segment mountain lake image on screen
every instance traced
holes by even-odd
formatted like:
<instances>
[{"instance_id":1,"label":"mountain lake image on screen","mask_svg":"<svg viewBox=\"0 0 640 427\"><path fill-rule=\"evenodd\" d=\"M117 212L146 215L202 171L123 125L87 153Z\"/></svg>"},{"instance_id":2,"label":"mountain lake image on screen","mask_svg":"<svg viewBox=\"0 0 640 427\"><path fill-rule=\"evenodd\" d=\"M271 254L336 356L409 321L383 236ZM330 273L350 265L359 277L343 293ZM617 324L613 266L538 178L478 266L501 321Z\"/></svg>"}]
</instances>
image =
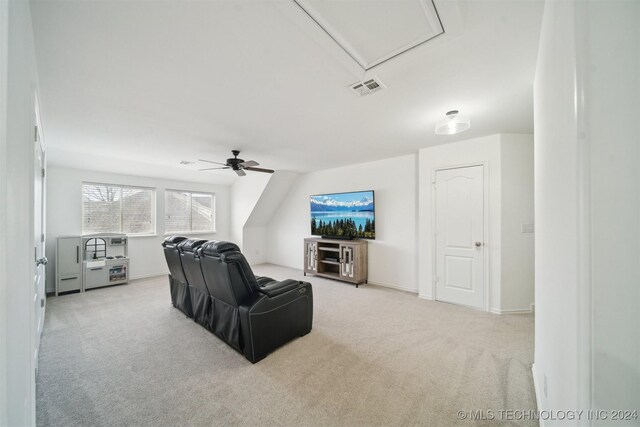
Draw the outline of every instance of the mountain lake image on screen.
<instances>
[{"instance_id":1,"label":"mountain lake image on screen","mask_svg":"<svg viewBox=\"0 0 640 427\"><path fill-rule=\"evenodd\" d=\"M343 237L375 239L375 224L374 191L360 191L355 192L314 195L310 196L311 230L312 235L331 237Z\"/></svg>"}]
</instances>

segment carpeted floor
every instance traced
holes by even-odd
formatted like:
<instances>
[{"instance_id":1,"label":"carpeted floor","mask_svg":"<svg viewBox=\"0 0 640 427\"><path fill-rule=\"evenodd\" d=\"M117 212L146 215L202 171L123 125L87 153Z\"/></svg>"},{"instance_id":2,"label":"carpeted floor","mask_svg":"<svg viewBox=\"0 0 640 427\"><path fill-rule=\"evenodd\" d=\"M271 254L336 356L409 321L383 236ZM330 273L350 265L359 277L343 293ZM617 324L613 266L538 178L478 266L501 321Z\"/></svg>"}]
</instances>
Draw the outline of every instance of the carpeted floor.
<instances>
[{"instance_id":1,"label":"carpeted floor","mask_svg":"<svg viewBox=\"0 0 640 427\"><path fill-rule=\"evenodd\" d=\"M530 369L533 358L533 315L495 315L442 303L423 300L411 294L371 285L360 287L314 277L305 278L314 285L314 325L311 333L282 347L255 365L171 306L167 277L137 280L129 284L48 299L37 381L37 424L41 426L198 425L319 425L328 426L389 425L470 426L484 423L470 420L459 421L458 411L483 410L488 411L537 409ZM269 265L255 266L254 273L279 278L305 279L300 271ZM504 425L508 422L484 421L486 425Z\"/></svg>"}]
</instances>

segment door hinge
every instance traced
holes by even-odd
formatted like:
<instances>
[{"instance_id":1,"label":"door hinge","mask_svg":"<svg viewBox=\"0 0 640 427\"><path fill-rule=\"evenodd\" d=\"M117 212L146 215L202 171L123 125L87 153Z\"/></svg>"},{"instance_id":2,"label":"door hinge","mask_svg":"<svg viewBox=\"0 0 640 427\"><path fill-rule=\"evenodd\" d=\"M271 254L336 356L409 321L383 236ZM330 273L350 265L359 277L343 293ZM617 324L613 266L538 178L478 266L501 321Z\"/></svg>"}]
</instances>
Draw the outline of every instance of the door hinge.
<instances>
[{"instance_id":1,"label":"door hinge","mask_svg":"<svg viewBox=\"0 0 640 427\"><path fill-rule=\"evenodd\" d=\"M435 282L438 283L439 282L439 278L436 274L435 278Z\"/></svg>"},{"instance_id":2,"label":"door hinge","mask_svg":"<svg viewBox=\"0 0 640 427\"><path fill-rule=\"evenodd\" d=\"M42 173L42 178L45 178L46 174L46 172L44 168L41 169Z\"/></svg>"},{"instance_id":3,"label":"door hinge","mask_svg":"<svg viewBox=\"0 0 640 427\"><path fill-rule=\"evenodd\" d=\"M45 235L43 232L41 235L41 242L45 242Z\"/></svg>"},{"instance_id":4,"label":"door hinge","mask_svg":"<svg viewBox=\"0 0 640 427\"><path fill-rule=\"evenodd\" d=\"M42 309L45 305L45 301L44 298L41 298L41 307Z\"/></svg>"},{"instance_id":5,"label":"door hinge","mask_svg":"<svg viewBox=\"0 0 640 427\"><path fill-rule=\"evenodd\" d=\"M37 142L38 142L38 127L36 124L34 127L34 141Z\"/></svg>"}]
</instances>

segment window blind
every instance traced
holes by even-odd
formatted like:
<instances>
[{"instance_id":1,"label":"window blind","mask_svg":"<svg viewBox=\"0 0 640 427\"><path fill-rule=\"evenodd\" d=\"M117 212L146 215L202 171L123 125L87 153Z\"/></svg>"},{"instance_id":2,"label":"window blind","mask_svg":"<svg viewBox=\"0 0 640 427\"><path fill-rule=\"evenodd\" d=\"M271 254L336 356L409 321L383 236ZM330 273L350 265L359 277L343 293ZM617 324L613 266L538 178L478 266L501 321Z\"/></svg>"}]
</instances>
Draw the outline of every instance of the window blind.
<instances>
[{"instance_id":1,"label":"window blind","mask_svg":"<svg viewBox=\"0 0 640 427\"><path fill-rule=\"evenodd\" d=\"M135 187L104 184L84 183L82 191L82 221L82 234L98 233L154 234L154 212L155 190L150 188Z\"/></svg>"},{"instance_id":2,"label":"window blind","mask_svg":"<svg viewBox=\"0 0 640 427\"><path fill-rule=\"evenodd\" d=\"M165 227L166 233L197 232L211 232L215 231L214 213L215 207L214 195L210 193L199 193L183 191L170 190L166 190L165 195Z\"/></svg>"}]
</instances>

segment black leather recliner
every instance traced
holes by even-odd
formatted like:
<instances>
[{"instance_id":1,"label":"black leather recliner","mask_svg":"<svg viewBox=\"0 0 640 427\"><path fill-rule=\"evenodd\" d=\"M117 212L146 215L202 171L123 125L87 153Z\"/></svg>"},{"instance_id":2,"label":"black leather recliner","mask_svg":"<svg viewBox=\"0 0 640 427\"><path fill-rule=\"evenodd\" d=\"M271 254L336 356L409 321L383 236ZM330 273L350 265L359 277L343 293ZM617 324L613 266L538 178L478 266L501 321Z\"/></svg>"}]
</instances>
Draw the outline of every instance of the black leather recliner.
<instances>
[{"instance_id":1,"label":"black leather recliner","mask_svg":"<svg viewBox=\"0 0 640 427\"><path fill-rule=\"evenodd\" d=\"M211 316L208 329L236 349L244 354L247 359L254 363L262 359L278 347L311 331L313 315L313 300L311 284L291 279L278 282L269 278L256 278L245 258L234 243L227 242L208 241L198 249L203 276L211 298Z\"/></svg>"},{"instance_id":2,"label":"black leather recliner","mask_svg":"<svg viewBox=\"0 0 640 427\"><path fill-rule=\"evenodd\" d=\"M162 243L166 260L170 271L169 278L172 305L180 310L188 316L193 317L190 298L187 280L185 276L179 253L178 245L187 238L183 236L167 236Z\"/></svg>"},{"instance_id":3,"label":"black leather recliner","mask_svg":"<svg viewBox=\"0 0 640 427\"><path fill-rule=\"evenodd\" d=\"M206 286L200 265L200 258L198 254L198 250L200 246L207 242L207 240L201 239L186 239L178 245L181 260L188 287L193 319L203 326L207 326L210 315L210 300L208 290Z\"/></svg>"}]
</instances>

